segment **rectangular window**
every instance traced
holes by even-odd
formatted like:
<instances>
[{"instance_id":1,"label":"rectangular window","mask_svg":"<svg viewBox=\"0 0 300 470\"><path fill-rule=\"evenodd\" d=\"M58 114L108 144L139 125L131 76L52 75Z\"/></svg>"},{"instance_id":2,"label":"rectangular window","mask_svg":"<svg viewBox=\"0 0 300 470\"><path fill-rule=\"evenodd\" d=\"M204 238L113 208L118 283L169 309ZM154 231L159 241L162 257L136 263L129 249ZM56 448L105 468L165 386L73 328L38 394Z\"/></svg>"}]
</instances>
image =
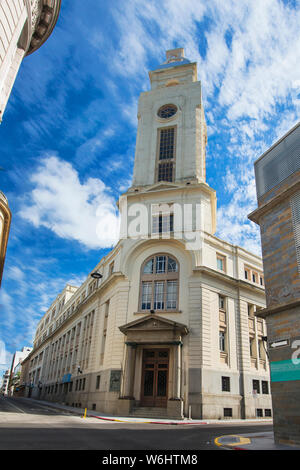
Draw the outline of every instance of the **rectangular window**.
<instances>
[{"instance_id":1,"label":"rectangular window","mask_svg":"<svg viewBox=\"0 0 300 470\"><path fill-rule=\"evenodd\" d=\"M111 275L114 271L114 262L112 262L109 266L109 275Z\"/></svg>"},{"instance_id":2,"label":"rectangular window","mask_svg":"<svg viewBox=\"0 0 300 470\"><path fill-rule=\"evenodd\" d=\"M174 230L174 218L173 214L163 215L164 214L160 214L152 217L152 233L158 233L173 232Z\"/></svg>"},{"instance_id":3,"label":"rectangular window","mask_svg":"<svg viewBox=\"0 0 300 470\"><path fill-rule=\"evenodd\" d=\"M154 295L154 310L163 310L164 308L164 287L165 283L163 282L155 282Z\"/></svg>"},{"instance_id":4,"label":"rectangular window","mask_svg":"<svg viewBox=\"0 0 300 470\"><path fill-rule=\"evenodd\" d=\"M169 159L173 159L175 155L175 127L171 127L173 128L161 129L160 128L159 137L160 135L159 148L159 160Z\"/></svg>"},{"instance_id":5,"label":"rectangular window","mask_svg":"<svg viewBox=\"0 0 300 470\"><path fill-rule=\"evenodd\" d=\"M261 409L256 409L256 416L259 417L263 417L263 410Z\"/></svg>"},{"instance_id":6,"label":"rectangular window","mask_svg":"<svg viewBox=\"0 0 300 470\"><path fill-rule=\"evenodd\" d=\"M271 409L265 409L265 417L271 417L272 416L272 412Z\"/></svg>"},{"instance_id":7,"label":"rectangular window","mask_svg":"<svg viewBox=\"0 0 300 470\"><path fill-rule=\"evenodd\" d=\"M156 261L156 274L161 274L166 272L166 256L157 256Z\"/></svg>"},{"instance_id":8,"label":"rectangular window","mask_svg":"<svg viewBox=\"0 0 300 470\"><path fill-rule=\"evenodd\" d=\"M221 295L219 295L219 309L221 310L225 310L225 297Z\"/></svg>"},{"instance_id":9,"label":"rectangular window","mask_svg":"<svg viewBox=\"0 0 300 470\"><path fill-rule=\"evenodd\" d=\"M173 309L175 310L177 306L177 281L167 281L167 309Z\"/></svg>"},{"instance_id":10,"label":"rectangular window","mask_svg":"<svg viewBox=\"0 0 300 470\"><path fill-rule=\"evenodd\" d=\"M225 352L226 347L225 342L225 331L223 330L222 329L219 333L219 347L221 352Z\"/></svg>"},{"instance_id":11,"label":"rectangular window","mask_svg":"<svg viewBox=\"0 0 300 470\"><path fill-rule=\"evenodd\" d=\"M100 387L100 377L102 376L98 375L96 378L96 389L98 390Z\"/></svg>"},{"instance_id":12,"label":"rectangular window","mask_svg":"<svg viewBox=\"0 0 300 470\"><path fill-rule=\"evenodd\" d=\"M149 310L151 309L152 293L152 283L150 282L143 282L142 285L142 298L141 309L144 310Z\"/></svg>"},{"instance_id":13,"label":"rectangular window","mask_svg":"<svg viewBox=\"0 0 300 470\"><path fill-rule=\"evenodd\" d=\"M69 392L72 392L73 384L73 382L70 382L69 385Z\"/></svg>"},{"instance_id":14,"label":"rectangular window","mask_svg":"<svg viewBox=\"0 0 300 470\"><path fill-rule=\"evenodd\" d=\"M159 163L158 168L158 182L163 181L172 182L173 180L173 162L167 162L163 163Z\"/></svg>"},{"instance_id":15,"label":"rectangular window","mask_svg":"<svg viewBox=\"0 0 300 470\"><path fill-rule=\"evenodd\" d=\"M232 417L232 408L224 408L224 417Z\"/></svg>"},{"instance_id":16,"label":"rectangular window","mask_svg":"<svg viewBox=\"0 0 300 470\"><path fill-rule=\"evenodd\" d=\"M222 377L222 391L225 391L230 392L230 377Z\"/></svg>"},{"instance_id":17,"label":"rectangular window","mask_svg":"<svg viewBox=\"0 0 300 470\"><path fill-rule=\"evenodd\" d=\"M226 270L226 260L225 256L217 254L217 269L222 271L225 272Z\"/></svg>"},{"instance_id":18,"label":"rectangular window","mask_svg":"<svg viewBox=\"0 0 300 470\"><path fill-rule=\"evenodd\" d=\"M258 395L260 392L260 387L259 380L253 380L253 391L257 393Z\"/></svg>"},{"instance_id":19,"label":"rectangular window","mask_svg":"<svg viewBox=\"0 0 300 470\"><path fill-rule=\"evenodd\" d=\"M268 383L267 381L262 381L262 394L269 394L269 390Z\"/></svg>"},{"instance_id":20,"label":"rectangular window","mask_svg":"<svg viewBox=\"0 0 300 470\"><path fill-rule=\"evenodd\" d=\"M86 378L83 378L82 385L82 390L85 390L86 380Z\"/></svg>"}]
</instances>

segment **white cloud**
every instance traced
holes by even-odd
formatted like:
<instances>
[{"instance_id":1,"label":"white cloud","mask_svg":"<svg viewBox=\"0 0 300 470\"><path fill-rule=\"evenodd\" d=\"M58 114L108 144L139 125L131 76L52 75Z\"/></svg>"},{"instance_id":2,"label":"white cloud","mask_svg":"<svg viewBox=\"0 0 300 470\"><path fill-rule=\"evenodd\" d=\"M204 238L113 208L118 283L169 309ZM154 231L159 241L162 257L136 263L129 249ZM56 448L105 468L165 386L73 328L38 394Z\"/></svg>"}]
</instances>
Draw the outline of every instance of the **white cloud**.
<instances>
[{"instance_id":1,"label":"white cloud","mask_svg":"<svg viewBox=\"0 0 300 470\"><path fill-rule=\"evenodd\" d=\"M82 184L76 171L71 164L55 156L48 156L42 162L30 179L35 188L26 196L26 202L23 206L20 215L36 227L43 226L51 230L59 237L77 241L86 247L94 249L110 247L115 244L118 238L118 226L119 220L115 202L108 189L100 179L90 178Z\"/></svg>"}]
</instances>

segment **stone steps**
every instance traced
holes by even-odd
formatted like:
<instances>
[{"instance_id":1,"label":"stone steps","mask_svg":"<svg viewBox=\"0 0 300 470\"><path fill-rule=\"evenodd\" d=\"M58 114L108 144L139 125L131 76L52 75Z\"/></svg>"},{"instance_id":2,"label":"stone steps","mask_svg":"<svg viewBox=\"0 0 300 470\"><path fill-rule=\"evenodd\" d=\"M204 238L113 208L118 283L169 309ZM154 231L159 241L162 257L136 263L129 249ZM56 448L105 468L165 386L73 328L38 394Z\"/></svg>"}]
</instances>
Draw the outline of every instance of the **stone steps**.
<instances>
[{"instance_id":1,"label":"stone steps","mask_svg":"<svg viewBox=\"0 0 300 470\"><path fill-rule=\"evenodd\" d=\"M144 418L175 419L181 419L181 417L179 416L169 416L167 410L167 408L153 407L136 407L138 408L134 408L129 415L135 417L140 418Z\"/></svg>"}]
</instances>

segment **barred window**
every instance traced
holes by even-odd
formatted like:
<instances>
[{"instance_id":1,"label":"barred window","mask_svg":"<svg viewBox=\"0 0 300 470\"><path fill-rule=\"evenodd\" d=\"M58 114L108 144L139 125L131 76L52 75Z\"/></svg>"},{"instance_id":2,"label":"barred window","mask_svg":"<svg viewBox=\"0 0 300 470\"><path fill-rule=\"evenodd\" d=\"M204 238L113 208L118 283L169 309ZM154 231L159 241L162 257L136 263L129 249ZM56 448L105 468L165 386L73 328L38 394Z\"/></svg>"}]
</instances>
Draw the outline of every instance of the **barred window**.
<instances>
[{"instance_id":1,"label":"barred window","mask_svg":"<svg viewBox=\"0 0 300 470\"><path fill-rule=\"evenodd\" d=\"M167 159L171 159L174 158L175 142L175 129L173 126L172 128L162 129L160 131L159 157L159 160Z\"/></svg>"},{"instance_id":2,"label":"barred window","mask_svg":"<svg viewBox=\"0 0 300 470\"><path fill-rule=\"evenodd\" d=\"M158 168L158 182L163 181L172 182L173 180L173 162L170 162L166 163L159 163Z\"/></svg>"},{"instance_id":3,"label":"barred window","mask_svg":"<svg viewBox=\"0 0 300 470\"><path fill-rule=\"evenodd\" d=\"M158 156L157 181L166 181L170 182L174 180L175 155L176 139L176 127L172 127L170 128L164 128L158 130Z\"/></svg>"},{"instance_id":4,"label":"barred window","mask_svg":"<svg viewBox=\"0 0 300 470\"><path fill-rule=\"evenodd\" d=\"M226 391L230 392L230 377L228 377L222 376L222 391Z\"/></svg>"}]
</instances>

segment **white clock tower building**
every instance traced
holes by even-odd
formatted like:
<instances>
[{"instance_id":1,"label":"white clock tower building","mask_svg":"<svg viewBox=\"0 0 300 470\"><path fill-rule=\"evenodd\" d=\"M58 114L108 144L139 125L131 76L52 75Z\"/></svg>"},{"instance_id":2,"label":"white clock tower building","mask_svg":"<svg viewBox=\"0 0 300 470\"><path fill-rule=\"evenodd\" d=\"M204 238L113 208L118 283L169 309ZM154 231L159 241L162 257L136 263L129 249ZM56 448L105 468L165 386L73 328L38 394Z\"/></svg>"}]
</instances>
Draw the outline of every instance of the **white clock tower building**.
<instances>
[{"instance_id":1,"label":"white clock tower building","mask_svg":"<svg viewBox=\"0 0 300 470\"><path fill-rule=\"evenodd\" d=\"M30 356L32 366L29 372L32 381L39 379L44 385L41 397L66 402L117 415L164 417L182 417L191 414L193 418L211 419L264 417L271 415L268 362L263 347L263 338L266 334L265 323L253 315L257 309L265 306L262 265L259 257L216 237L216 193L206 182L205 169L206 128L200 83L197 79L197 65L185 58L183 48L167 51L166 62L149 73L151 89L140 96L138 111L138 126L133 180L132 187L118 200L123 223L121 237L114 249L97 264L92 274L102 278L96 281L89 276L61 307L64 291L53 303L38 326L34 349ZM41 367L36 359L43 350L45 359Z\"/></svg>"}]
</instances>

